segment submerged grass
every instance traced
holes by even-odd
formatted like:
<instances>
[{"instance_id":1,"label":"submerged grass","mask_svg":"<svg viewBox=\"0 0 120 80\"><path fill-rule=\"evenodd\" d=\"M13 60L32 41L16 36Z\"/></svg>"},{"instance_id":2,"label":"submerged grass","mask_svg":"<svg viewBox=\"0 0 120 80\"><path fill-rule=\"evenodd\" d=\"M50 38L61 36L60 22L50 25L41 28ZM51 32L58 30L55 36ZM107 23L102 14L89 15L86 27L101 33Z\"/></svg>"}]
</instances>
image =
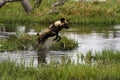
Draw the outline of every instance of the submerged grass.
<instances>
[{"instance_id":1,"label":"submerged grass","mask_svg":"<svg viewBox=\"0 0 120 80\"><path fill-rule=\"evenodd\" d=\"M120 66L119 62L120 56L119 57L120 53L118 50L117 52L111 51L107 51L107 50L102 52L97 55L97 57L101 57L102 58L97 58L101 60L101 61L104 60L104 56L107 61L107 62L100 64L102 63L98 63L93 66L91 65L86 64L84 65L79 64L65 63L66 61L61 62L61 64L50 63L49 65L40 65L36 68L30 67L24 67L24 65L16 65L16 63L7 61L0 62L0 80L32 80L119 80L120 78ZM89 55L90 53L91 52L87 53ZM110 62L114 60L114 62Z\"/></svg>"},{"instance_id":2,"label":"submerged grass","mask_svg":"<svg viewBox=\"0 0 120 80\"><path fill-rule=\"evenodd\" d=\"M120 8L119 1L117 0L106 0L106 2L79 2L71 0L67 1L63 6L59 6L53 9L60 11L58 13L54 14L53 13L49 14L50 11L54 11L53 10L51 7L52 4L56 2L56 0L48 1L45 0L44 2L43 0L39 8L34 8L32 12L29 15L25 13L24 9L23 8L19 2L11 3L9 3L4 6L0 9L0 22L7 23L5 22L12 23L10 22L17 23L26 23L31 22L36 23L34 22L41 23L47 23L52 22L59 19L59 18L64 17L71 20L68 21L71 23L75 23L83 25L92 24L116 24L120 23ZM32 0L31 2L32 6L34 3Z\"/></svg>"}]
</instances>

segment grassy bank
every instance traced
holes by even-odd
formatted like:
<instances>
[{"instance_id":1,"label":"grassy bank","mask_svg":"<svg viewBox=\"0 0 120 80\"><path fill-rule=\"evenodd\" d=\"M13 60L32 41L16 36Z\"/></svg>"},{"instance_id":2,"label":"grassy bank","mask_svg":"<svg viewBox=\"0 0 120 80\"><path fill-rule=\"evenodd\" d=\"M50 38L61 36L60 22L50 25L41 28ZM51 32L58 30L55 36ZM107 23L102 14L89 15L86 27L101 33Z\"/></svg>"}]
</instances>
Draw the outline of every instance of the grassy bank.
<instances>
[{"instance_id":1,"label":"grassy bank","mask_svg":"<svg viewBox=\"0 0 120 80\"><path fill-rule=\"evenodd\" d=\"M120 78L120 66L119 61L120 57L120 53L119 51L113 52L115 51L104 51L100 53L96 56L98 57L102 57L98 59L102 62L100 64L97 60L97 64L96 64L93 66L88 63L87 63L84 65L79 64L79 63L75 65L70 62L70 61L67 62L65 61L66 59L59 64L52 63L48 65L40 65L36 68L30 67L24 67L24 65L18 65L14 62L5 61L1 62L0 63L0 80L14 80L12 79L19 80L119 80ZM85 58L89 60L89 57L86 56ZM91 52L86 53L89 55L90 53Z\"/></svg>"},{"instance_id":2,"label":"grassy bank","mask_svg":"<svg viewBox=\"0 0 120 80\"><path fill-rule=\"evenodd\" d=\"M34 8L32 12L28 15L25 12L23 8L19 2L11 3L9 3L4 6L0 9L0 22L7 23L5 22L12 23L10 22L17 23L47 23L52 22L59 19L59 18L64 17L68 19L69 19L70 23L75 23L83 25L92 24L119 24L120 22L120 8L119 1L117 0L106 0L106 2L80 2L72 1L70 0L63 5L57 7L54 9L59 11L59 13L53 14L47 14L52 10L51 5L57 0L47 1L45 0L44 2L43 0L39 8ZM32 5L35 3L31 2Z\"/></svg>"}]
</instances>

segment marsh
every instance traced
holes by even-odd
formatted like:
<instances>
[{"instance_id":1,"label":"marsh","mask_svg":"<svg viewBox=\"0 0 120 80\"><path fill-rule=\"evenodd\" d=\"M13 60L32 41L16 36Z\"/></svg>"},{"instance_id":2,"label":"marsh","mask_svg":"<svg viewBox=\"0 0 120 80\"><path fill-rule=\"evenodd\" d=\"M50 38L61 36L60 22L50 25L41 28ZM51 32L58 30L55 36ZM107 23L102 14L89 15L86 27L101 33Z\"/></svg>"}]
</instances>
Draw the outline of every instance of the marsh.
<instances>
[{"instance_id":1,"label":"marsh","mask_svg":"<svg viewBox=\"0 0 120 80\"><path fill-rule=\"evenodd\" d=\"M60 34L62 37L63 35L71 39L73 39L79 43L77 48L76 48L73 50L62 51L48 50L45 51L45 60L47 60L47 63L54 62L61 62L62 58L67 56L68 57L73 61L77 62L77 55L80 54L86 55L86 52L91 51L92 51L93 54L93 56L96 51L101 52L103 50L114 50L116 51L120 49L120 25L100 26L93 25L89 26L71 25L70 24L71 28L69 29L64 31L64 29ZM9 58L13 60L14 59L15 61L18 57L15 60L15 56L18 55L21 59L23 56L22 57L23 53L25 55L24 58L26 62L30 62L32 58L36 66L38 62L38 56L36 51L17 51L15 52L1 52L0 55L1 55L0 58L1 61ZM23 32L31 35L35 35L36 33L45 29L47 27L44 27L49 25L41 25L35 24L37 25L25 25L24 24L25 28ZM17 28L17 27L21 27L18 25L8 25L4 26L0 26L0 28L1 32L14 33L16 32ZM50 40L47 40L46 44L44 45L50 44ZM1 35L0 37L4 37L5 38L7 36ZM18 59L18 63L19 62L22 60ZM0 39L4 39L2 38L0 38ZM29 55L31 56L28 56Z\"/></svg>"}]
</instances>

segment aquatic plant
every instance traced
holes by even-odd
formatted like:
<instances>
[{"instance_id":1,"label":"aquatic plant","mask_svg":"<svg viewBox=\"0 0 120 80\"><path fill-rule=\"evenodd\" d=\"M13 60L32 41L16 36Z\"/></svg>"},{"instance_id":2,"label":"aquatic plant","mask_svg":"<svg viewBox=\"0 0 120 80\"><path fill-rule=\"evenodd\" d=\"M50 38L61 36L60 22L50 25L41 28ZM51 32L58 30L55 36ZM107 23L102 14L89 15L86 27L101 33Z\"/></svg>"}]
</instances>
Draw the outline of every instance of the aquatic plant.
<instances>
[{"instance_id":1,"label":"aquatic plant","mask_svg":"<svg viewBox=\"0 0 120 80\"><path fill-rule=\"evenodd\" d=\"M78 45L78 43L71 39L68 39L68 38L64 36L65 37L61 37L63 38L58 42L53 43L50 47L50 49L57 50L71 50L77 47Z\"/></svg>"},{"instance_id":2,"label":"aquatic plant","mask_svg":"<svg viewBox=\"0 0 120 80\"><path fill-rule=\"evenodd\" d=\"M30 48L34 49L37 43L37 37L32 36L30 35L24 34L20 36L17 40L18 49L21 50L29 50Z\"/></svg>"}]
</instances>

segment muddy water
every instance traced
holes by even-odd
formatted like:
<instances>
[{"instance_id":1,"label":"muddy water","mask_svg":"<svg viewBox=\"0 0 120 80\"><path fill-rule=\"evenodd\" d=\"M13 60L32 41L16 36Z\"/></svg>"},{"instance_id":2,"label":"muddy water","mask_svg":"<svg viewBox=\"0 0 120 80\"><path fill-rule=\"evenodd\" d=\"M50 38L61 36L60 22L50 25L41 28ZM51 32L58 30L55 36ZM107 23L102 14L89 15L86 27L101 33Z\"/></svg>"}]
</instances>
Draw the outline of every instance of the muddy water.
<instances>
[{"instance_id":1,"label":"muddy water","mask_svg":"<svg viewBox=\"0 0 120 80\"><path fill-rule=\"evenodd\" d=\"M0 61L7 60L14 61L18 63L23 63L27 66L29 65L37 67L37 65L41 62L45 62L49 64L49 63L54 62L61 63L64 58L68 59L68 57L75 63L76 63L78 59L77 55L80 54L86 55L86 52L91 51L92 51L94 55L94 53L99 51L99 52L106 49L107 50L120 50L120 25L110 26L105 27L101 26L97 27L99 26L90 27L82 27L78 25L73 25L77 27L71 27L69 30L62 32L62 35L64 35L68 37L69 38L73 39L79 43L79 46L73 50L69 51L44 51L37 53L39 52L33 51L25 51L7 52L0 52ZM0 35L1 39L5 37L9 36L9 34L16 34L16 32L19 33L27 33L31 35L34 35L44 29L38 25L26 26L18 26L17 24L17 26L10 28L9 26L9 28L5 26L1 26L0 29ZM79 61L81 63L82 63L80 59Z\"/></svg>"}]
</instances>

